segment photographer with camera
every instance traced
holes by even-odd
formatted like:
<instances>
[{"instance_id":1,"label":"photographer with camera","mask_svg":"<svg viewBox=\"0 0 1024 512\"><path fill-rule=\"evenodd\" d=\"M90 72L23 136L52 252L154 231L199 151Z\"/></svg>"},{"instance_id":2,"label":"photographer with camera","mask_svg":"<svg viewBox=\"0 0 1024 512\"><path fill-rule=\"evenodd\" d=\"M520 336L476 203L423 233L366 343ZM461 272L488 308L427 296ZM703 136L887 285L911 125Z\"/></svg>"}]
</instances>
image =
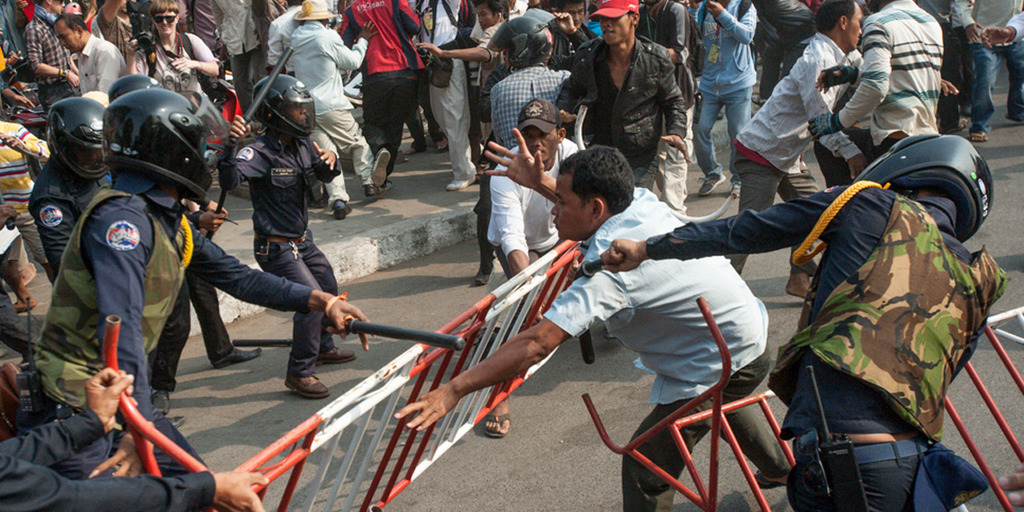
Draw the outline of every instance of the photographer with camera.
<instances>
[{"instance_id":1,"label":"photographer with camera","mask_svg":"<svg viewBox=\"0 0 1024 512\"><path fill-rule=\"evenodd\" d=\"M164 88L177 92L203 92L202 81L216 79L220 70L220 62L198 36L187 33L178 33L176 27L179 16L179 6L176 0L153 0L149 2L148 12L156 27L157 40L156 56L153 76Z\"/></svg>"},{"instance_id":2,"label":"photographer with camera","mask_svg":"<svg viewBox=\"0 0 1024 512\"><path fill-rule=\"evenodd\" d=\"M33 20L25 27L26 57L30 62L36 77L39 101L45 109L64 98L78 95L79 80L78 69L72 61L69 51L62 46L53 28L54 24L63 11L63 3L59 0L36 0L37 7Z\"/></svg>"}]
</instances>

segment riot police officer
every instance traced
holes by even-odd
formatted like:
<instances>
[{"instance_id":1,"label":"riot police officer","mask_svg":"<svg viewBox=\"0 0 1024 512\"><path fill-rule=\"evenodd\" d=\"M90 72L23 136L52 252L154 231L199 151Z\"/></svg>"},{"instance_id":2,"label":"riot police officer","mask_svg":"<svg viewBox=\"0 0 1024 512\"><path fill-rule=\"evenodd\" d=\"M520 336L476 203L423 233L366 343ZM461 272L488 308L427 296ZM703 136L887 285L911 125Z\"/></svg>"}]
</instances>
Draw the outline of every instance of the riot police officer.
<instances>
[{"instance_id":1,"label":"riot police officer","mask_svg":"<svg viewBox=\"0 0 1024 512\"><path fill-rule=\"evenodd\" d=\"M99 338L105 317L115 315L122 319L118 356L119 367L134 376L135 398L143 416L187 451L194 452L179 432L152 406L146 356L153 348L173 306L187 267L214 285L243 300L282 310L327 312L334 328L343 333L345 315L365 318L358 308L329 294L249 268L200 235L184 218L181 198L202 201L212 179L203 155L206 139L227 137L228 125L202 94L183 95L163 90L142 90L123 95L109 105L104 117L103 159L117 177L112 188L101 188L84 211L69 240L54 288L53 298L36 351L43 401L37 411L19 413L18 428L26 429L71 416L85 407L83 383L103 366ZM73 479L103 473L119 464L118 475L139 471L130 434L117 439L110 433L53 468ZM158 453L164 476L182 472L181 468Z\"/></svg>"},{"instance_id":2,"label":"riot police officer","mask_svg":"<svg viewBox=\"0 0 1024 512\"><path fill-rule=\"evenodd\" d=\"M336 154L320 148L309 138L315 122L314 100L305 86L293 77L281 74L271 84L266 77L256 85L254 91L271 88L256 114L267 130L251 144L236 153L233 146L223 155L218 165L221 187L230 190L248 179L253 206L254 249L256 261L264 271L333 294L337 294L337 283L329 262L313 242L312 233L308 228L308 204L311 186L317 180L328 182L340 173L335 169ZM284 385L303 397L317 399L329 396L329 390L315 376L315 365L344 363L356 359L353 352L335 347L331 334L320 325L323 315L317 312L300 313L294 316L292 346ZM237 117L231 131L233 136L240 138L248 132L246 121Z\"/></svg>"},{"instance_id":3,"label":"riot police officer","mask_svg":"<svg viewBox=\"0 0 1024 512\"><path fill-rule=\"evenodd\" d=\"M62 255L79 217L98 189L108 183L107 169L102 157L102 134L104 106L94 100L77 97L62 100L54 104L49 111L47 122L47 140L52 153L57 158L50 158L40 173L29 199L29 210L37 226L47 259L55 270L59 270Z\"/></svg>"}]
</instances>

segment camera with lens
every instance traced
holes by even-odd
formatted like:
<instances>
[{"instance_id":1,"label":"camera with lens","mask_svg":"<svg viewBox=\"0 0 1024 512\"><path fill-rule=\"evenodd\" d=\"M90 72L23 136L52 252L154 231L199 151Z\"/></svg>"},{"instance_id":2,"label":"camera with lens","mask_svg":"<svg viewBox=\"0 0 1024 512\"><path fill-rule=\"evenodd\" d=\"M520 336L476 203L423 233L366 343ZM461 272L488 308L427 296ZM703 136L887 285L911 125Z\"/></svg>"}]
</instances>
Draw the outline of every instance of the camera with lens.
<instances>
[{"instance_id":1,"label":"camera with lens","mask_svg":"<svg viewBox=\"0 0 1024 512\"><path fill-rule=\"evenodd\" d=\"M149 1L138 2L134 1L127 1L126 6L132 31L131 37L136 43L141 53L145 55L149 64L153 64L157 41L152 20L148 13Z\"/></svg>"}]
</instances>

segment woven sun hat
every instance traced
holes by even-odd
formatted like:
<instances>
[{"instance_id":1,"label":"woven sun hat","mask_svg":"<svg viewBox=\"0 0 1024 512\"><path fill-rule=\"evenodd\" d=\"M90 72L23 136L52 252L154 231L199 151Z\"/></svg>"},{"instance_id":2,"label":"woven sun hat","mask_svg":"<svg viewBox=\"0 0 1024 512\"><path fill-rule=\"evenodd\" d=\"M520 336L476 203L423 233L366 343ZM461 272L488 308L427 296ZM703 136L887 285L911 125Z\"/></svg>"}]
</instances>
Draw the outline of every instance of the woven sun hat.
<instances>
[{"instance_id":1,"label":"woven sun hat","mask_svg":"<svg viewBox=\"0 0 1024 512\"><path fill-rule=\"evenodd\" d=\"M304 0L300 11L295 14L294 19L299 21L314 20L322 20L334 18L337 15L329 11L325 0Z\"/></svg>"}]
</instances>

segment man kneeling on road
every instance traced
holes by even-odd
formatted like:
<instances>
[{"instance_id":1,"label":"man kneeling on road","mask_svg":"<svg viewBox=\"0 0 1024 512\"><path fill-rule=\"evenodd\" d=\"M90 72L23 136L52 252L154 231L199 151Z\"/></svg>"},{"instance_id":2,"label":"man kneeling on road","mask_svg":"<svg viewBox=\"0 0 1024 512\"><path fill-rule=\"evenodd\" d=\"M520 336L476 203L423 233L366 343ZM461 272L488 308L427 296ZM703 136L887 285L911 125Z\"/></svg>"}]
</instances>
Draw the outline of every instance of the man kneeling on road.
<instances>
[{"instance_id":1,"label":"man kneeling on road","mask_svg":"<svg viewBox=\"0 0 1024 512\"><path fill-rule=\"evenodd\" d=\"M732 354L732 377L723 394L728 402L750 395L768 373L770 360L765 350L767 318L763 307L724 258L709 258L696 261L648 264L630 274L602 273L579 279L558 296L540 323L516 335L487 359L397 413L398 419L419 412L407 425L422 430L437 421L466 394L513 378L550 354L560 344L601 322L606 322L610 333L639 354L643 365L657 375L649 401L656 406L640 425L634 438L716 383L721 372L719 356L695 301L704 296L713 309ZM669 208L646 189L633 189L634 177L628 162L618 150L604 146L593 147L563 160L557 179L544 175L540 156L528 154L521 139L520 155L492 144L503 158L495 158L509 169L502 174L555 198L555 224L561 239L581 240L586 262L596 260L614 239L629 235L641 237L680 223ZM763 472L757 478L767 486L784 480L790 468L770 430L753 415L757 412L742 409L728 416L744 451ZM673 496L668 485L631 458L624 457L622 471L624 511L655 510L661 501L671 503ZM661 432L639 450L672 475L679 475L685 465L668 432ZM682 429L683 438L690 449L709 429L707 422ZM710 408L710 402L698 406L697 410Z\"/></svg>"}]
</instances>

